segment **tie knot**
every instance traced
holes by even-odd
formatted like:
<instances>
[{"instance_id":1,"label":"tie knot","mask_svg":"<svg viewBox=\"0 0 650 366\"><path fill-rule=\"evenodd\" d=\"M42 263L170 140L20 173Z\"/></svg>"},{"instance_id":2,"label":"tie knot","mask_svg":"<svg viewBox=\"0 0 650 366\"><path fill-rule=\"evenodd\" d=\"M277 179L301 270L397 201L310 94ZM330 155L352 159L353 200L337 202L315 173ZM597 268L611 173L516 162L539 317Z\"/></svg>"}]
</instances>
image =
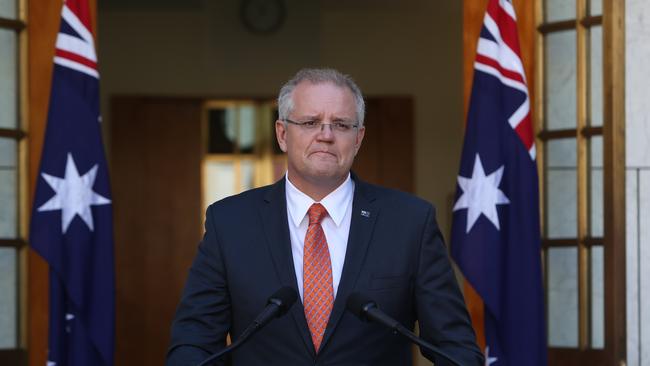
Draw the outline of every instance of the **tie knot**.
<instances>
[{"instance_id":1,"label":"tie knot","mask_svg":"<svg viewBox=\"0 0 650 366\"><path fill-rule=\"evenodd\" d=\"M309 220L309 225L316 224L320 224L320 223L327 213L327 211L324 206L323 206L319 203L315 203L309 208L308 212Z\"/></svg>"}]
</instances>

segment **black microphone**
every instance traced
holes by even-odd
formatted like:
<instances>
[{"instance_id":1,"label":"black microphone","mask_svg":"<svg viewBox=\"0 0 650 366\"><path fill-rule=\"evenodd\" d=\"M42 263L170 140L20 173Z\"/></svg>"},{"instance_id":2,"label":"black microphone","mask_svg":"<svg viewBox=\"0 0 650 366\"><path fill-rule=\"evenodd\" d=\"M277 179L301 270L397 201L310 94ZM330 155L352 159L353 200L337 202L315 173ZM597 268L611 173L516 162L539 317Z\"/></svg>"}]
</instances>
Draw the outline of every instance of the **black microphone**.
<instances>
[{"instance_id":1,"label":"black microphone","mask_svg":"<svg viewBox=\"0 0 650 366\"><path fill-rule=\"evenodd\" d=\"M241 334L237 339L227 347L212 355L200 363L198 366L204 366L209 364L213 361L234 350L246 342L246 340L276 317L280 317L286 313L296 301L298 296L296 292L293 288L287 286L281 288L268 298L266 307L262 311L255 319Z\"/></svg>"},{"instance_id":2,"label":"black microphone","mask_svg":"<svg viewBox=\"0 0 650 366\"><path fill-rule=\"evenodd\" d=\"M352 293L348 298L346 309L351 312L365 322L376 322L389 328L395 333L400 334L421 347L425 348L435 354L442 356L456 365L461 365L459 362L438 348L420 338L396 320L391 317L378 308L377 304L370 298L360 293Z\"/></svg>"}]
</instances>

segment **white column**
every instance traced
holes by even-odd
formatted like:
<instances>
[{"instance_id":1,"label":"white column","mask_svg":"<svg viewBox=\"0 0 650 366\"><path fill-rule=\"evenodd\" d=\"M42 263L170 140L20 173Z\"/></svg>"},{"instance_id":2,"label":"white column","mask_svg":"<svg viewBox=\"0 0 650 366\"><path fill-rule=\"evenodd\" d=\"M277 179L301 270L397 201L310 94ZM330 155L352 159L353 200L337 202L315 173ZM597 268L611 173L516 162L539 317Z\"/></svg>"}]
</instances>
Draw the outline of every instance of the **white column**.
<instances>
[{"instance_id":1,"label":"white column","mask_svg":"<svg viewBox=\"0 0 650 366\"><path fill-rule=\"evenodd\" d=\"M625 46L626 58L626 203L627 238L626 249L627 293L627 365L632 366L650 365L650 111L648 104L650 97L650 49L650 2L646 0L626 0L626 42Z\"/></svg>"}]
</instances>

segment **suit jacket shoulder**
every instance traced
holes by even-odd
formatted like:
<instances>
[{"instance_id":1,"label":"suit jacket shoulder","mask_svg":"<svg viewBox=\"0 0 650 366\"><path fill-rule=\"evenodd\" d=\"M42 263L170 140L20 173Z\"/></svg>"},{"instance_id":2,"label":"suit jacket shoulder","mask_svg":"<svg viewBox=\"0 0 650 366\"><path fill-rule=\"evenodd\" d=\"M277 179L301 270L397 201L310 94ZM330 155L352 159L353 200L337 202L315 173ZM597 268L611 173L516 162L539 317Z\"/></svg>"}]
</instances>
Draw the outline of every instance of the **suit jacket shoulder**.
<instances>
[{"instance_id":1,"label":"suit jacket shoulder","mask_svg":"<svg viewBox=\"0 0 650 366\"><path fill-rule=\"evenodd\" d=\"M217 215L226 213L229 214L241 212L245 212L250 209L254 209L259 206L259 205L269 193L275 190L281 190L284 194L284 185L283 181L279 181L273 184L248 190L238 194L230 196L214 202L208 207L208 210Z\"/></svg>"},{"instance_id":2,"label":"suit jacket shoulder","mask_svg":"<svg viewBox=\"0 0 650 366\"><path fill-rule=\"evenodd\" d=\"M411 217L419 216L423 219L430 214L435 218L436 208L432 203L410 193L390 188L380 186L365 182L357 179L355 189L359 190L359 193L375 203L381 209L385 208L393 212Z\"/></svg>"}]
</instances>

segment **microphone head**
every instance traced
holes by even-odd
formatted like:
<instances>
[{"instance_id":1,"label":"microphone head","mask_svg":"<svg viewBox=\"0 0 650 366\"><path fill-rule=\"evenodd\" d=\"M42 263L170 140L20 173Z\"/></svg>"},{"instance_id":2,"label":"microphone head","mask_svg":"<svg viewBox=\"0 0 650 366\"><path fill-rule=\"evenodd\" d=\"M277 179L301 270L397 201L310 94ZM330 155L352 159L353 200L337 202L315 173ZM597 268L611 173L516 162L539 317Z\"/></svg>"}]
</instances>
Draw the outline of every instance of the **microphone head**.
<instances>
[{"instance_id":1,"label":"microphone head","mask_svg":"<svg viewBox=\"0 0 650 366\"><path fill-rule=\"evenodd\" d=\"M277 316L284 315L291 307L296 301L298 297L297 293L292 287L286 286L276 291L273 295L270 296L267 303L277 305L279 310Z\"/></svg>"},{"instance_id":2,"label":"microphone head","mask_svg":"<svg viewBox=\"0 0 650 366\"><path fill-rule=\"evenodd\" d=\"M375 302L367 296L357 292L350 294L346 306L347 310L351 312L362 320L368 322L367 313L370 308L376 308L377 306Z\"/></svg>"}]
</instances>

